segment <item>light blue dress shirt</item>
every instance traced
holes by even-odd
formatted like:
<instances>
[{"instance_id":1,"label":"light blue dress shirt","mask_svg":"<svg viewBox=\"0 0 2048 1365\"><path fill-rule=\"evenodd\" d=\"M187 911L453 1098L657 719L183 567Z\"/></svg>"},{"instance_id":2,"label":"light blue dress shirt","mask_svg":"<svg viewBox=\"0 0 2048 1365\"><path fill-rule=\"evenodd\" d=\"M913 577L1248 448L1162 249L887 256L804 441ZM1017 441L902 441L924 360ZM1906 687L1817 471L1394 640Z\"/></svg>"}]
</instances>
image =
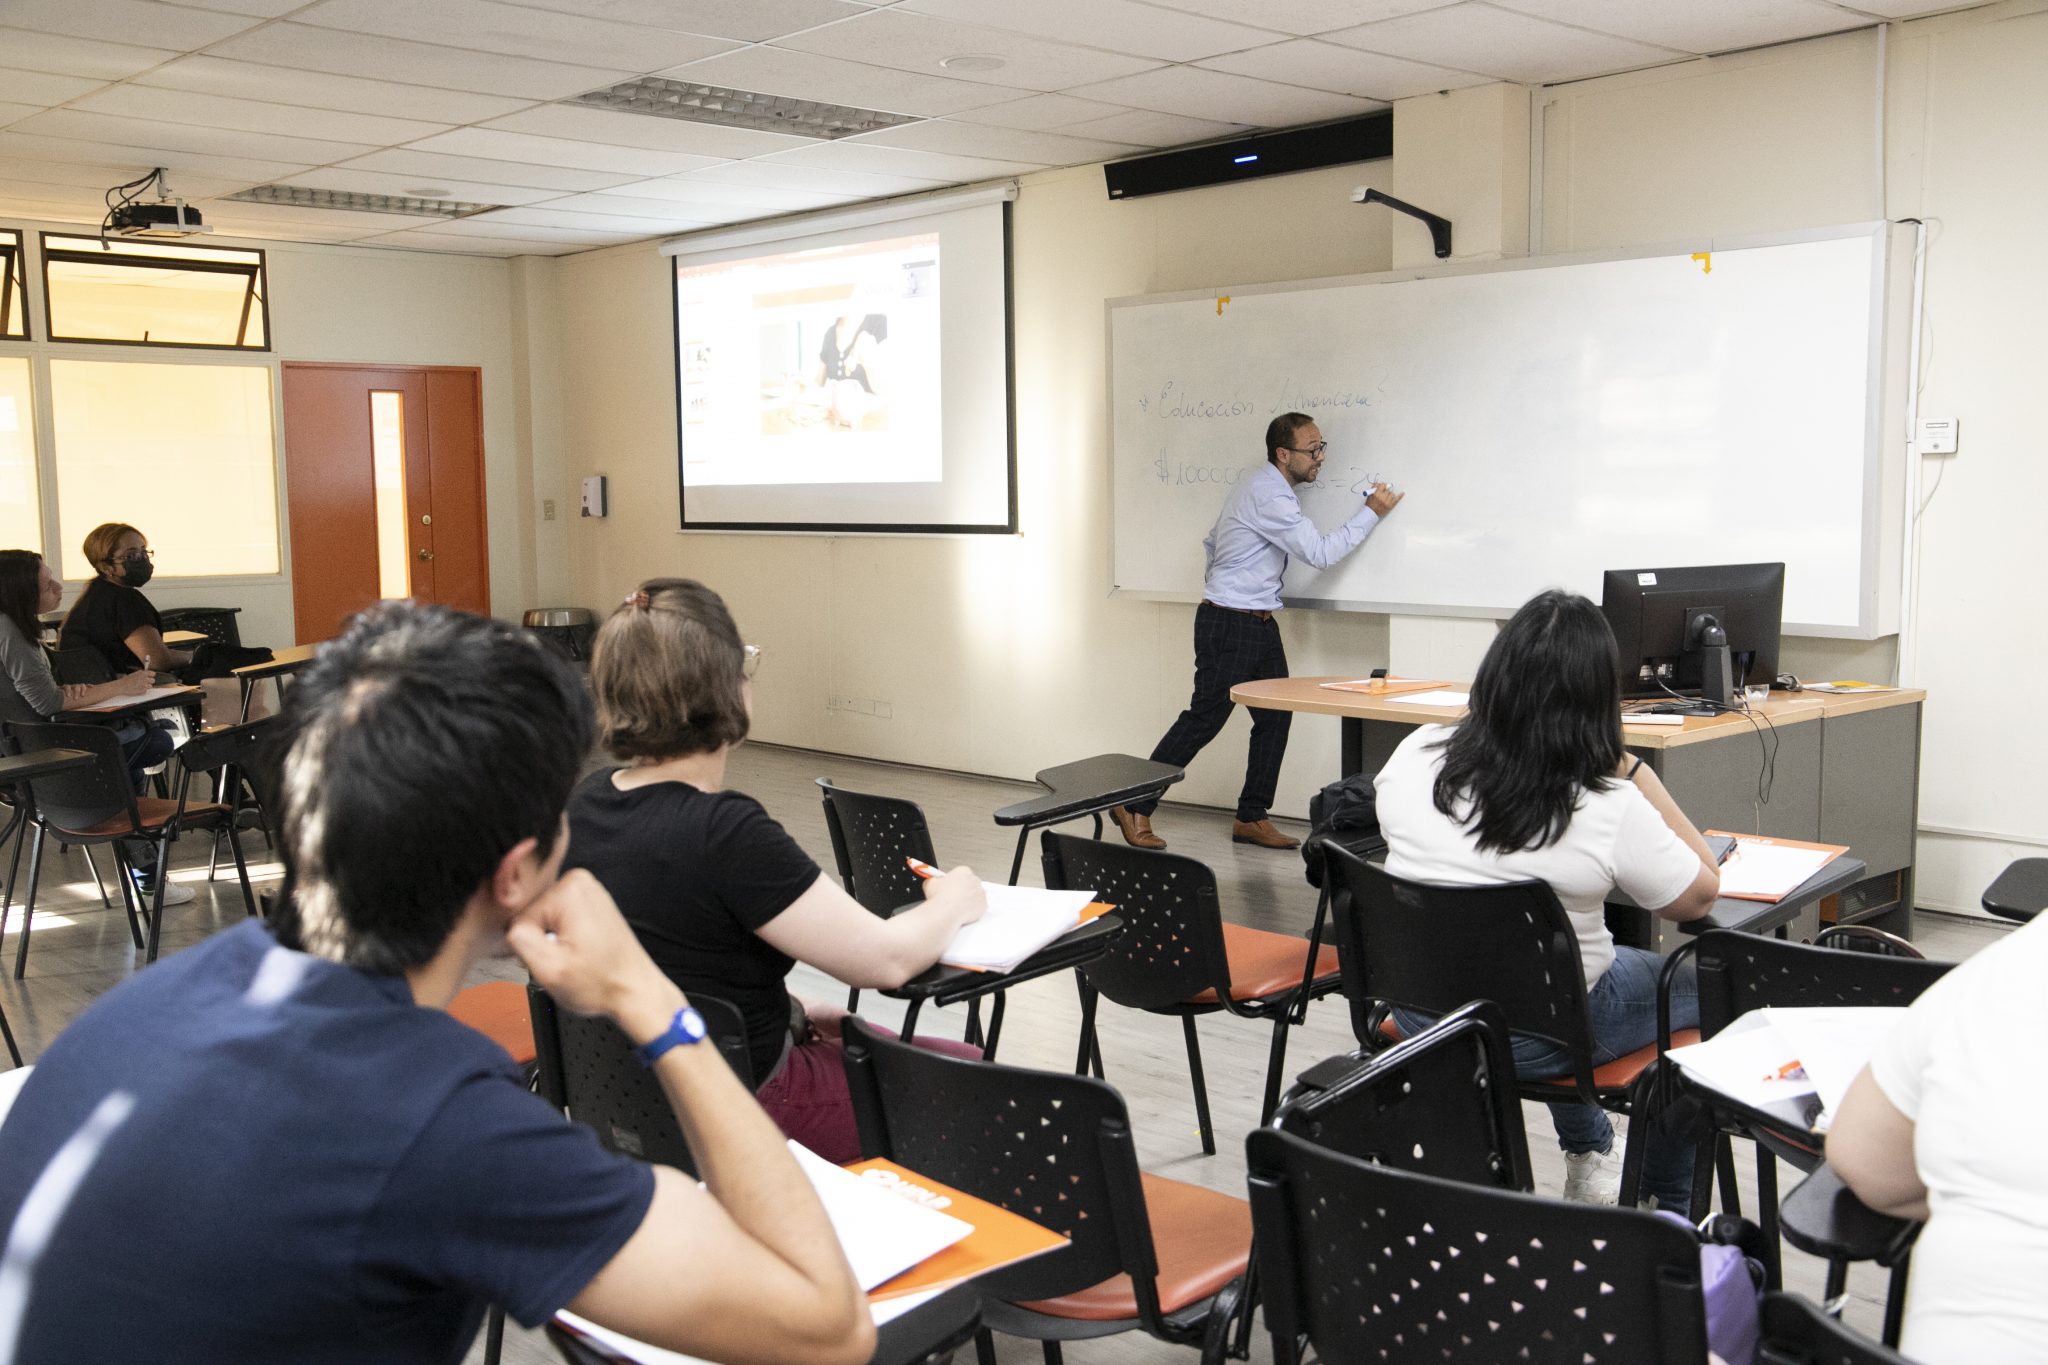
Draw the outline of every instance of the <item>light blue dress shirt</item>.
<instances>
[{"instance_id":1,"label":"light blue dress shirt","mask_svg":"<svg viewBox=\"0 0 2048 1365\"><path fill-rule=\"evenodd\" d=\"M1244 610L1278 610L1281 605L1281 584L1290 557L1298 558L1318 569L1327 569L1355 549L1375 529L1380 517L1362 502L1354 516L1326 534L1303 514L1295 490L1278 467L1268 462L1234 487L1206 541L1205 598L1216 605Z\"/></svg>"}]
</instances>

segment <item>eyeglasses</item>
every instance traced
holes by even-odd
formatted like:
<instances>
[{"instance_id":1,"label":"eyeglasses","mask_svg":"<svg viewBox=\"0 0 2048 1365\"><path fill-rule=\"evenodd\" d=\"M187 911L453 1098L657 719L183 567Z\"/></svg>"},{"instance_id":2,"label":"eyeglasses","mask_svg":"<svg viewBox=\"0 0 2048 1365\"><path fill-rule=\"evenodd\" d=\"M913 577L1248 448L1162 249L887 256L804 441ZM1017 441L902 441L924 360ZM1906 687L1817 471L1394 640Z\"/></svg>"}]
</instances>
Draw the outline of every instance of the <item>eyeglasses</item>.
<instances>
[{"instance_id":1,"label":"eyeglasses","mask_svg":"<svg viewBox=\"0 0 2048 1365\"><path fill-rule=\"evenodd\" d=\"M758 671L763 651L760 647L749 644L742 645L743 659L742 668L743 678L750 680L754 678Z\"/></svg>"},{"instance_id":2,"label":"eyeglasses","mask_svg":"<svg viewBox=\"0 0 2048 1365\"><path fill-rule=\"evenodd\" d=\"M144 548L129 551L124 554L116 556L110 558L109 562L118 562L142 559L153 561L155 557L155 551Z\"/></svg>"},{"instance_id":3,"label":"eyeglasses","mask_svg":"<svg viewBox=\"0 0 2048 1365\"><path fill-rule=\"evenodd\" d=\"M1301 453L1321 457L1328 448L1328 441L1319 441L1307 448L1286 447L1293 453Z\"/></svg>"}]
</instances>

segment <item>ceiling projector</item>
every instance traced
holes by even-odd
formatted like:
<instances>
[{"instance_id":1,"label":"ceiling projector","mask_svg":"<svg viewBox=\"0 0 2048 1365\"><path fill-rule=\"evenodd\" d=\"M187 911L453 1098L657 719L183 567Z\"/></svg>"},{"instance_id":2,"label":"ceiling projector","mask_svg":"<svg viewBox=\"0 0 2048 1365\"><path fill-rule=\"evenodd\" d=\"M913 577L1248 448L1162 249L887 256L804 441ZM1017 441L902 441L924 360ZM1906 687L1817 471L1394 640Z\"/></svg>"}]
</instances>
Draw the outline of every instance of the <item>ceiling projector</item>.
<instances>
[{"instance_id":1,"label":"ceiling projector","mask_svg":"<svg viewBox=\"0 0 2048 1365\"><path fill-rule=\"evenodd\" d=\"M212 232L212 228L203 224L200 212L190 207L180 198L153 203L129 202L116 205L111 211L105 235L132 238L180 238Z\"/></svg>"}]
</instances>

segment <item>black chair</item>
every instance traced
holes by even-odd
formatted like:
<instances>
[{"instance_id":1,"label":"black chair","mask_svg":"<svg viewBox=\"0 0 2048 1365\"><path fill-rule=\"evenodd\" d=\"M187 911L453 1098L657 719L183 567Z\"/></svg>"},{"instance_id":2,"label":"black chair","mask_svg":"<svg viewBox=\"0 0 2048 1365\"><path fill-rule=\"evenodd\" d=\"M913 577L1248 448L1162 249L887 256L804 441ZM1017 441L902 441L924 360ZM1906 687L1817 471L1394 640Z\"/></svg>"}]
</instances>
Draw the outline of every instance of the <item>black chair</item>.
<instances>
[{"instance_id":1,"label":"black chair","mask_svg":"<svg viewBox=\"0 0 2048 1365\"><path fill-rule=\"evenodd\" d=\"M1385 1008L1397 1004L1431 1016L1444 1016L1472 999L1493 1001L1513 1033L1539 1036L1563 1047L1571 1062L1570 1074L1557 1079L1518 1079L1520 1097L1547 1103L1582 1102L1621 1114L1648 1115L1655 1105L1656 1043L1596 1067L1578 938L1551 888L1540 880L1477 886L1439 886L1400 879L1334 845L1326 856L1342 892L1333 902L1336 941L1355 1034L1362 1045L1373 1049L1396 1035ZM1633 1205L1640 1190L1645 1140L1626 1144L1619 1200Z\"/></svg>"},{"instance_id":2,"label":"black chair","mask_svg":"<svg viewBox=\"0 0 2048 1365\"><path fill-rule=\"evenodd\" d=\"M851 1018L844 1024L845 1064L864 1156L887 1158L1069 1237L1069 1247L994 1273L984 1281L983 1333L978 1339L978 1358L987 1365L995 1360L987 1329L1039 1340L1048 1365L1059 1365L1059 1341L1093 1338L1138 1329L1169 1343L1198 1344L1235 1304L1233 1288L1249 1262L1249 1210L1239 1198L1140 1172L1127 1110L1116 1090L1094 1078L1033 1071L925 1052Z\"/></svg>"},{"instance_id":3,"label":"black chair","mask_svg":"<svg viewBox=\"0 0 2048 1365\"><path fill-rule=\"evenodd\" d=\"M1010 885L1017 883L1031 831L1086 817L1092 817L1094 839L1102 838L1104 813L1115 807L1161 797L1167 787L1184 779L1183 769L1128 755L1108 753L1042 770L1034 778L1047 789L1046 794L1007 805L993 813L996 825L1019 828L1018 841L1009 876Z\"/></svg>"},{"instance_id":4,"label":"black chair","mask_svg":"<svg viewBox=\"0 0 2048 1365\"><path fill-rule=\"evenodd\" d=\"M241 647L237 618L240 608L222 607L182 607L160 612L161 631L187 630L205 635L210 642L231 647Z\"/></svg>"},{"instance_id":5,"label":"black chair","mask_svg":"<svg viewBox=\"0 0 2048 1365\"><path fill-rule=\"evenodd\" d=\"M105 657L96 649L88 647L75 647L67 649L51 648L46 650L53 677L61 685L92 685L113 681L114 674Z\"/></svg>"},{"instance_id":6,"label":"black chair","mask_svg":"<svg viewBox=\"0 0 2048 1365\"><path fill-rule=\"evenodd\" d=\"M943 1365L952 1360L955 1350L972 1338L978 1328L980 1299L977 1287L970 1283L953 1287L878 1326L876 1347L868 1365ZM621 1357L566 1329L556 1320L544 1324L545 1333L567 1365L620 1365Z\"/></svg>"},{"instance_id":7,"label":"black chair","mask_svg":"<svg viewBox=\"0 0 2048 1365\"><path fill-rule=\"evenodd\" d=\"M1274 1113L1272 1127L1309 1139L1325 1148L1378 1165L1486 1186L1530 1193L1534 1187L1507 1026L1497 1005L1477 1000L1449 1014L1428 1029L1389 1048L1330 1058L1304 1072Z\"/></svg>"},{"instance_id":8,"label":"black chair","mask_svg":"<svg viewBox=\"0 0 2048 1365\"><path fill-rule=\"evenodd\" d=\"M1103 954L1078 969L1082 998L1082 1024L1077 1072L1101 1061L1095 1021L1099 995L1122 1006L1181 1018L1204 1154L1216 1152L1196 1024L1197 1016L1224 1011L1245 1018L1272 1022L1272 1032L1260 1122L1271 1119L1283 1079L1287 1034L1305 990L1310 999L1333 993L1340 987L1335 951L1289 935L1224 922L1213 872L1195 859L1048 831L1042 835L1045 885L1054 889L1088 889L1113 906L1126 927Z\"/></svg>"},{"instance_id":9,"label":"black chair","mask_svg":"<svg viewBox=\"0 0 2048 1365\"><path fill-rule=\"evenodd\" d=\"M2032 857L2016 860L2000 873L1982 895L1981 904L1988 913L2021 923L2032 921L2048 903L2048 858Z\"/></svg>"},{"instance_id":10,"label":"black chair","mask_svg":"<svg viewBox=\"0 0 2048 1365\"><path fill-rule=\"evenodd\" d=\"M527 990L538 1069L536 1089L548 1102L595 1131L601 1143L613 1151L696 1174L694 1161L665 1092L653 1072L640 1062L631 1043L608 1018L581 1016L558 1007L544 990L530 983ZM689 1001L704 1018L712 1043L750 1090L754 1085L744 1023L736 1006L721 999L693 993Z\"/></svg>"},{"instance_id":11,"label":"black chair","mask_svg":"<svg viewBox=\"0 0 2048 1365\"><path fill-rule=\"evenodd\" d=\"M922 899L922 881L909 869L908 857L936 866L937 858L921 807L907 800L858 792L837 786L829 777L815 779L821 792L826 824L842 884L851 897L879 918L888 919L896 909ZM847 1011L857 1011L860 989L850 988Z\"/></svg>"},{"instance_id":12,"label":"black chair","mask_svg":"<svg viewBox=\"0 0 2048 1365\"><path fill-rule=\"evenodd\" d=\"M1822 930L1812 941L1816 946L1888 956L1925 960L1925 954L1908 940L1896 934L1869 925L1854 924L1831 926Z\"/></svg>"},{"instance_id":13,"label":"black chair","mask_svg":"<svg viewBox=\"0 0 2048 1365\"><path fill-rule=\"evenodd\" d=\"M1638 1210L1572 1204L1390 1168L1327 1149L1295 1133L1266 1127L1247 1139L1248 1175L1267 1325L1276 1362L1293 1365L1305 1338L1330 1365L1439 1365L1448 1360L1690 1364L1707 1360L1698 1236L1681 1224Z\"/></svg>"},{"instance_id":14,"label":"black chair","mask_svg":"<svg viewBox=\"0 0 2048 1365\"><path fill-rule=\"evenodd\" d=\"M215 802L190 803L183 791L177 800L134 795L120 743L111 730L93 725L15 724L10 728L21 751L28 754L51 749L74 749L92 752L98 761L90 767L30 778L35 831L15 969L17 981L24 975L37 885L46 835L74 845L109 844L114 850L131 933L138 950L144 948L134 880L130 875L125 842L138 841L155 846L152 904L140 911L149 922L145 961L154 962L158 954L171 843L187 829L211 830L233 819L229 807ZM244 897L254 913L254 898L236 849ZM4 929L5 908L0 906L0 929Z\"/></svg>"},{"instance_id":15,"label":"black chair","mask_svg":"<svg viewBox=\"0 0 2048 1365\"><path fill-rule=\"evenodd\" d=\"M1765 1295L1761 1308L1757 1365L1911 1365L1907 1358L1852 1331L1815 1304L1791 1293L1773 1292Z\"/></svg>"},{"instance_id":16,"label":"black chair","mask_svg":"<svg viewBox=\"0 0 2048 1365\"><path fill-rule=\"evenodd\" d=\"M228 797L229 815L214 824L214 847L208 871L208 881L215 879L220 841L224 836L231 850L251 917L259 911L250 889L246 860L240 844L236 815L240 812L244 775L253 767L260 766L275 734L274 717L197 734L175 752L181 771L177 799L186 802L193 777L203 775L211 778L216 797Z\"/></svg>"},{"instance_id":17,"label":"black chair","mask_svg":"<svg viewBox=\"0 0 2048 1365\"><path fill-rule=\"evenodd\" d=\"M1712 1038L1745 1012L1766 1007L1859 1006L1907 1006L1952 967L1950 963L1802 944L1751 934L1711 929L1682 946L1666 961L1659 989L1660 1037L1669 1039L1669 993L1676 971L1689 957L1696 962L1701 1038ZM1697 1168L1698 1194L1704 1194L1714 1171L1719 1171L1722 1208L1733 1215L1741 1213L1730 1137L1749 1137L1755 1145L1759 1227L1763 1230L1768 1289L1780 1288L1777 1160L1784 1159L1801 1171L1813 1171L1821 1162L1820 1146L1810 1134L1767 1128L1753 1123L1715 1123L1703 1147Z\"/></svg>"},{"instance_id":18,"label":"black chair","mask_svg":"<svg viewBox=\"0 0 2048 1365\"><path fill-rule=\"evenodd\" d=\"M1923 1224L1879 1213L1864 1204L1824 1163L1791 1190L1778 1214L1784 1238L1801 1250L1827 1260L1828 1267L1823 1298L1832 1304L1846 1289L1848 1266L1856 1261L1872 1261L1890 1271L1881 1336L1886 1346L1896 1346L1901 1334L1912 1250Z\"/></svg>"}]
</instances>

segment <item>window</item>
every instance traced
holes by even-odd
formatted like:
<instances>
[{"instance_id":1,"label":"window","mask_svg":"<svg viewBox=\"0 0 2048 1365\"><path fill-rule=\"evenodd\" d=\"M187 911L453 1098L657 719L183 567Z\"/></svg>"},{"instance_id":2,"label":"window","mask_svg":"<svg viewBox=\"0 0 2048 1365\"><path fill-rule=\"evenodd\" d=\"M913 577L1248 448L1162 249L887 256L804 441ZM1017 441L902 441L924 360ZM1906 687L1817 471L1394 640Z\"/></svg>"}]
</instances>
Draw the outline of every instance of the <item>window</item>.
<instances>
[{"instance_id":1,"label":"window","mask_svg":"<svg viewBox=\"0 0 2048 1365\"><path fill-rule=\"evenodd\" d=\"M136 524L157 552L156 571L164 577L276 574L280 569L276 500L271 369L269 365L50 360L59 531L64 578L89 579L97 572L83 557L82 542L89 529L108 520Z\"/></svg>"},{"instance_id":2,"label":"window","mask_svg":"<svg viewBox=\"0 0 2048 1365\"><path fill-rule=\"evenodd\" d=\"M42 549L42 543L30 361L24 357L0 357L0 548Z\"/></svg>"},{"instance_id":3,"label":"window","mask_svg":"<svg viewBox=\"0 0 2048 1365\"><path fill-rule=\"evenodd\" d=\"M21 233L11 230L0 230L0 339L25 339L27 335L27 310Z\"/></svg>"},{"instance_id":4,"label":"window","mask_svg":"<svg viewBox=\"0 0 2048 1365\"><path fill-rule=\"evenodd\" d=\"M42 251L50 340L104 342L259 350L268 350L266 283L263 252L145 241L115 240L43 234Z\"/></svg>"}]
</instances>

